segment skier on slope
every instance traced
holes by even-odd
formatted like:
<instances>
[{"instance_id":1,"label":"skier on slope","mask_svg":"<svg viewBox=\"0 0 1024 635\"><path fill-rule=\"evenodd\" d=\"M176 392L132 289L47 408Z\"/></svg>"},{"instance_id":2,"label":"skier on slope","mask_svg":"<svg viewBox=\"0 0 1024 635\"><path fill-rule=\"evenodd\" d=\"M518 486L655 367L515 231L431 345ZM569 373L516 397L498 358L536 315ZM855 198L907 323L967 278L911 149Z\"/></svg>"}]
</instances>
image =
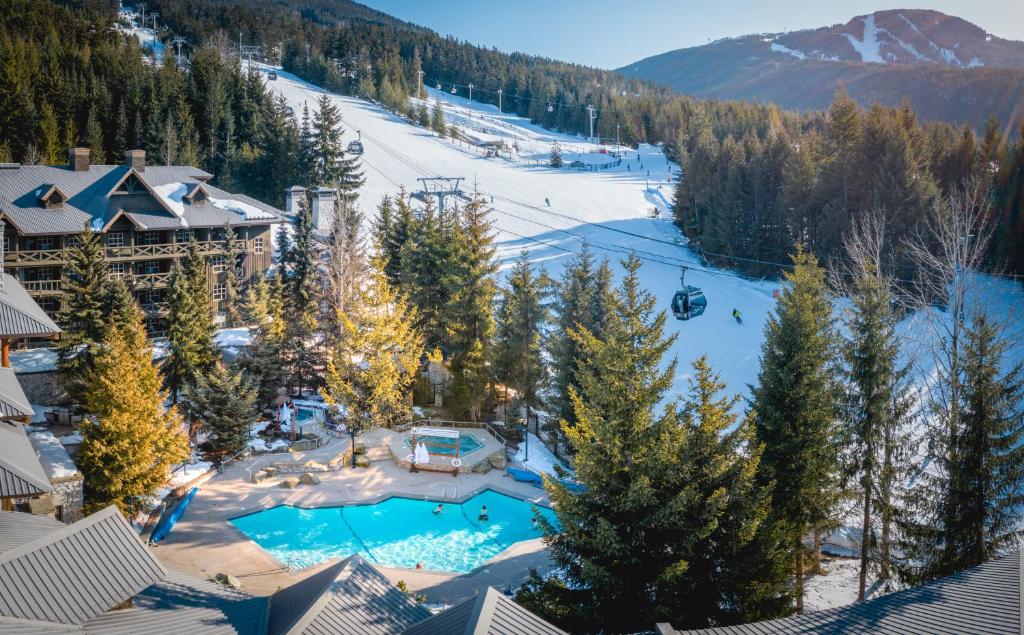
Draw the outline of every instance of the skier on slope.
<instances>
[{"instance_id":1,"label":"skier on slope","mask_svg":"<svg viewBox=\"0 0 1024 635\"><path fill-rule=\"evenodd\" d=\"M550 202L549 198L545 197L545 201L548 207L549 206L550 208Z\"/></svg>"},{"instance_id":2,"label":"skier on slope","mask_svg":"<svg viewBox=\"0 0 1024 635\"><path fill-rule=\"evenodd\" d=\"M737 324L742 324L742 318L741 313L737 310L739 309L734 308L732 312L732 317L736 320Z\"/></svg>"}]
</instances>

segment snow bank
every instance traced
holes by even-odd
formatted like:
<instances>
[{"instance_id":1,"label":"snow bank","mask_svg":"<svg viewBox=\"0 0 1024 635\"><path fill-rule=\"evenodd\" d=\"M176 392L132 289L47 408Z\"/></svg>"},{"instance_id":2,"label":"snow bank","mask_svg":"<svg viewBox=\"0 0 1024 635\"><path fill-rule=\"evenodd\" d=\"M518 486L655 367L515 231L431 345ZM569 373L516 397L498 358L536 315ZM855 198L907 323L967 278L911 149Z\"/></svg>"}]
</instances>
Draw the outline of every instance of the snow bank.
<instances>
[{"instance_id":1,"label":"snow bank","mask_svg":"<svg viewBox=\"0 0 1024 635\"><path fill-rule=\"evenodd\" d=\"M211 197L209 200L214 206L220 209L231 211L240 215L247 221L258 220L275 219L276 215L263 210L251 204L241 201L233 199L219 199Z\"/></svg>"},{"instance_id":2,"label":"snow bank","mask_svg":"<svg viewBox=\"0 0 1024 635\"><path fill-rule=\"evenodd\" d=\"M557 458L554 455L534 433L528 432L528 440L520 444L515 460L531 469L544 474L555 475L555 464L561 467L571 474L571 469ZM527 448L529 457L527 460Z\"/></svg>"},{"instance_id":3,"label":"snow bank","mask_svg":"<svg viewBox=\"0 0 1024 635\"><path fill-rule=\"evenodd\" d=\"M62 444L49 430L34 428L27 428L28 436L38 456L41 464L50 480L69 478L81 475L79 471Z\"/></svg>"},{"instance_id":4,"label":"snow bank","mask_svg":"<svg viewBox=\"0 0 1024 635\"><path fill-rule=\"evenodd\" d=\"M187 484L198 477L212 469L212 463L207 461L198 461L184 466L172 472L170 480L168 482L168 486L172 488Z\"/></svg>"}]
</instances>

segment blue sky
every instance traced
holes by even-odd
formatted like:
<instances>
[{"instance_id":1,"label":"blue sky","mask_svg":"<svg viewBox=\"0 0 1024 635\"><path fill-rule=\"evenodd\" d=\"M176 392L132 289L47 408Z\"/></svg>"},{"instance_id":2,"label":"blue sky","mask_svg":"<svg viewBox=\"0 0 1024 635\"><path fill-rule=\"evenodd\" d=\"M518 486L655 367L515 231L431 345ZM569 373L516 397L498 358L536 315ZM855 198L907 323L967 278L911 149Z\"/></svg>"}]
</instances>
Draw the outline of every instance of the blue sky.
<instances>
[{"instance_id":1,"label":"blue sky","mask_svg":"<svg viewBox=\"0 0 1024 635\"><path fill-rule=\"evenodd\" d=\"M760 32L775 32L846 23L852 17L884 9L907 8L930 8L961 17L1000 37L1024 41L1024 0L932 0L927 6L899 0L819 0L815 3L804 0L390 0L356 0L407 21L426 26L442 34L505 51L521 51L604 68L616 68L657 53L702 44L714 39Z\"/></svg>"}]
</instances>

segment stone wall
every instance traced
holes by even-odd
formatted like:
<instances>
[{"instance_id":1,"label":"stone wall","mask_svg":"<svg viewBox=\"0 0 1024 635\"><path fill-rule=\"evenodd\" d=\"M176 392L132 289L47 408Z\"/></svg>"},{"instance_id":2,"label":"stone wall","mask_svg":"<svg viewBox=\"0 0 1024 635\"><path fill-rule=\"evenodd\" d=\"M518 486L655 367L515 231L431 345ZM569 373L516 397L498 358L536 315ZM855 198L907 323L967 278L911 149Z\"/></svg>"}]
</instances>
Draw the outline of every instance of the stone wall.
<instances>
[{"instance_id":1,"label":"stone wall","mask_svg":"<svg viewBox=\"0 0 1024 635\"><path fill-rule=\"evenodd\" d=\"M83 488L84 478L78 477L53 482L54 490L55 495L63 497L64 501L60 520L67 524L74 522L82 518L83 494Z\"/></svg>"},{"instance_id":2,"label":"stone wall","mask_svg":"<svg viewBox=\"0 0 1024 635\"><path fill-rule=\"evenodd\" d=\"M67 392L58 377L56 371L46 371L48 372L24 373L18 373L16 376L31 404L47 406L62 406L71 404Z\"/></svg>"}]
</instances>

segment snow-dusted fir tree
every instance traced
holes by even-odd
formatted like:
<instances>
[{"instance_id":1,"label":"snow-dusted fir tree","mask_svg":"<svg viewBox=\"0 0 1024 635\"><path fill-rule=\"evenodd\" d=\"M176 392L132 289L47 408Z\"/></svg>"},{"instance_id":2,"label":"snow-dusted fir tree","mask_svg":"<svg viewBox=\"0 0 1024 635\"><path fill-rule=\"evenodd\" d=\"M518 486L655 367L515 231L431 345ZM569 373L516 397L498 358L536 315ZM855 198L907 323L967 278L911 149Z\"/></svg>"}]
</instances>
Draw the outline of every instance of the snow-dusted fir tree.
<instances>
[{"instance_id":1,"label":"snow-dusted fir tree","mask_svg":"<svg viewBox=\"0 0 1024 635\"><path fill-rule=\"evenodd\" d=\"M224 229L225 234L224 245L225 269L224 283L226 291L224 306L225 319L224 326L229 327L237 326L243 322L243 281L240 269L240 263L244 255L234 230L230 225L226 225Z\"/></svg>"},{"instance_id":2,"label":"snow-dusted fir tree","mask_svg":"<svg viewBox=\"0 0 1024 635\"><path fill-rule=\"evenodd\" d=\"M314 114L311 135L311 148L313 163L310 183L315 186L331 186L336 188L340 197L352 202L356 199L358 189L364 181L363 175L360 169L358 156L347 154L342 138L344 131L341 125L341 116L338 108L327 94L322 94L318 102L318 109Z\"/></svg>"},{"instance_id":3,"label":"snow-dusted fir tree","mask_svg":"<svg viewBox=\"0 0 1024 635\"><path fill-rule=\"evenodd\" d=\"M71 399L78 404L84 402L84 390L88 384L105 330L105 308L107 289L107 269L103 244L100 236L87 226L75 245L70 248L65 276L65 294L57 319L64 331L57 345L57 368Z\"/></svg>"},{"instance_id":4,"label":"snow-dusted fir tree","mask_svg":"<svg viewBox=\"0 0 1024 635\"><path fill-rule=\"evenodd\" d=\"M319 331L319 302L322 296L323 286L319 268L319 260L313 235L312 213L303 201L296 219L294 240L290 252L290 276L287 282L287 299L285 306L287 328L286 332L285 357L291 372L291 382L299 392L306 387L316 387L319 382L318 377L323 368L323 351L315 336Z\"/></svg>"},{"instance_id":5,"label":"snow-dusted fir tree","mask_svg":"<svg viewBox=\"0 0 1024 635\"><path fill-rule=\"evenodd\" d=\"M86 392L86 407L93 416L82 423L81 431L83 439L77 463L85 478L86 509L93 512L113 503L128 515L134 514L157 489L166 483L172 467L188 457L188 442L181 419L174 408L165 408L166 393L161 389L161 377L153 362L153 351L143 328L141 310L133 306L134 319L127 323L110 328L104 339L104 354L97 360L93 379Z\"/></svg>"},{"instance_id":6,"label":"snow-dusted fir tree","mask_svg":"<svg viewBox=\"0 0 1024 635\"><path fill-rule=\"evenodd\" d=\"M838 394L833 376L834 342L831 306L825 282L825 273L812 254L799 249L793 258L794 270L785 274L786 281L775 311L766 324L758 382L752 392L758 442L764 446L760 474L761 484L775 483L770 522L776 524L785 535L784 549L790 560L789 570L795 575L794 593L798 613L803 610L803 579L808 570L808 553L803 540L830 519L836 502L838 486L837 408Z\"/></svg>"},{"instance_id":7,"label":"snow-dusted fir tree","mask_svg":"<svg viewBox=\"0 0 1024 635\"><path fill-rule=\"evenodd\" d=\"M443 109L439 100L435 99L431 111L430 124L430 128L442 138L446 136L447 132L447 126L445 122L444 113Z\"/></svg>"},{"instance_id":8,"label":"snow-dusted fir tree","mask_svg":"<svg viewBox=\"0 0 1024 635\"><path fill-rule=\"evenodd\" d=\"M564 163L560 147L557 143L554 143L551 148L549 160L550 167L557 168L563 167Z\"/></svg>"}]
</instances>

